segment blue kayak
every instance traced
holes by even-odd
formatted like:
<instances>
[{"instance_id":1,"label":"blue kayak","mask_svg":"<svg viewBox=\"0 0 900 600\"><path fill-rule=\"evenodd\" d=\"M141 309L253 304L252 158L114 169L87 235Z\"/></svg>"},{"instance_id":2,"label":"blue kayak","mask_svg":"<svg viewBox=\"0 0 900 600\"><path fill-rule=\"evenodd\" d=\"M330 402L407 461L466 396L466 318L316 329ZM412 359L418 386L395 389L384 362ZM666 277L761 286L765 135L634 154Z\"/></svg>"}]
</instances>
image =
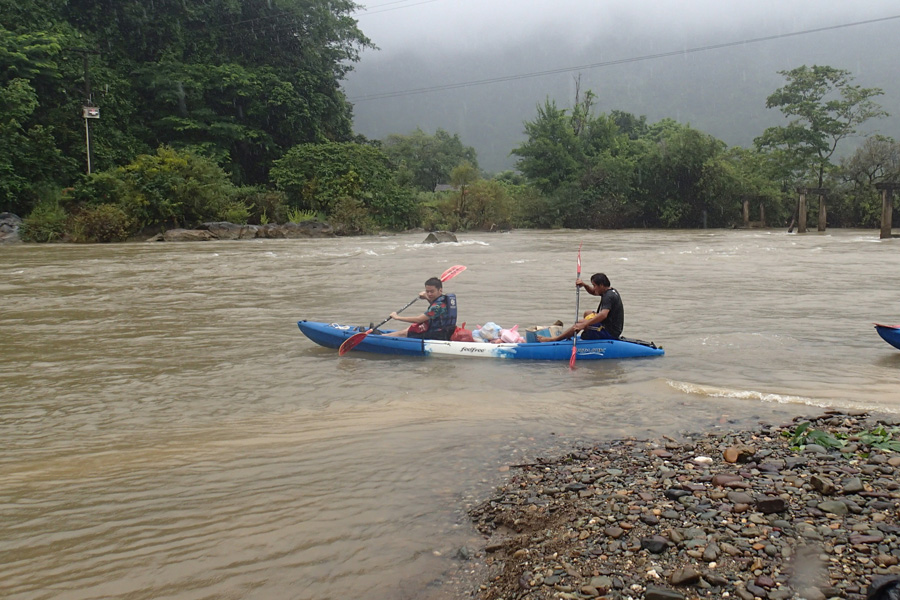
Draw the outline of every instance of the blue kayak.
<instances>
[{"instance_id":1,"label":"blue kayak","mask_svg":"<svg viewBox=\"0 0 900 600\"><path fill-rule=\"evenodd\" d=\"M884 325L875 323L875 328L877 332L887 343L900 350L900 325Z\"/></svg>"},{"instance_id":2,"label":"blue kayak","mask_svg":"<svg viewBox=\"0 0 900 600\"><path fill-rule=\"evenodd\" d=\"M370 334L350 352L359 351L373 353L412 356L451 356L535 360L560 360L567 361L571 358L573 344L571 340L540 343L500 343L462 342L435 340L425 340ZM618 340L593 340L576 342L577 360L615 359L660 356L664 355L664 350L652 343L638 340L622 339ZM360 332L359 328L347 325L300 320L297 325L310 340L324 347L338 349L347 338Z\"/></svg>"}]
</instances>

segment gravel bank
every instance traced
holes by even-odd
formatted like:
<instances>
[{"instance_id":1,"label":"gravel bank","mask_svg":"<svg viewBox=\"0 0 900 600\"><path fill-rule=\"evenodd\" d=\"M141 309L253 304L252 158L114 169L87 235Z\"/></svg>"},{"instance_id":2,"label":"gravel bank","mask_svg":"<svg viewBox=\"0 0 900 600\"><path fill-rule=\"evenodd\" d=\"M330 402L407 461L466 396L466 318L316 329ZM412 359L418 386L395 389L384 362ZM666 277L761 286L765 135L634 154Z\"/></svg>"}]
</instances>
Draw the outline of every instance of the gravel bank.
<instances>
[{"instance_id":1,"label":"gravel bank","mask_svg":"<svg viewBox=\"0 0 900 600\"><path fill-rule=\"evenodd\" d=\"M871 446L871 440L859 434L884 428L898 441L897 420L867 415L830 412L812 419L803 439L791 439L804 419L781 425L762 424L756 430L709 434L690 434L658 440L623 439L584 448L552 461L514 466L511 479L490 498L469 512L485 541L482 548L460 552L483 581L469 596L485 600L542 599L578 600L591 598L661 600L720 598L783 600L865 599L870 587L900 578L900 453ZM844 441L841 448L828 447L835 438Z\"/></svg>"}]
</instances>

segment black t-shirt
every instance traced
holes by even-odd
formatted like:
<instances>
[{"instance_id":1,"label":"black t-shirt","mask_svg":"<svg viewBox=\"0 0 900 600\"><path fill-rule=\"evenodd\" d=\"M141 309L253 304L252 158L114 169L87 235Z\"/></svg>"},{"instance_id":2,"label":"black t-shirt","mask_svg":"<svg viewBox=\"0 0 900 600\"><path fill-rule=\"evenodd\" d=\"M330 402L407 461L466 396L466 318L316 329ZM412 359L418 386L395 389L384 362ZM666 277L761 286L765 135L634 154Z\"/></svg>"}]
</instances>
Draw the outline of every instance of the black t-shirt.
<instances>
[{"instance_id":1,"label":"black t-shirt","mask_svg":"<svg viewBox=\"0 0 900 600\"><path fill-rule=\"evenodd\" d=\"M601 295L601 301L598 307L597 312L607 309L610 311L602 322L604 329L611 335L616 338L620 337L623 331L624 325L624 310L621 298L617 290L610 288Z\"/></svg>"}]
</instances>

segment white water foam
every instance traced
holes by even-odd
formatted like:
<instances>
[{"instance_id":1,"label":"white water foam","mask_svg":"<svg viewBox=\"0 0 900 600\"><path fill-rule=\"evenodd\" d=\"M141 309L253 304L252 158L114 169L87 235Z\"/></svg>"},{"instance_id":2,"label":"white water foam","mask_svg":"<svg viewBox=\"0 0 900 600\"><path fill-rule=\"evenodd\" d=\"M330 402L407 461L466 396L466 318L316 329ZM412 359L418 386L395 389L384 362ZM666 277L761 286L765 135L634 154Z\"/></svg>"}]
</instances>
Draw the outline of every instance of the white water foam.
<instances>
[{"instance_id":1,"label":"white water foam","mask_svg":"<svg viewBox=\"0 0 900 600\"><path fill-rule=\"evenodd\" d=\"M688 394L700 395L712 397L758 400L765 402L771 402L785 404L802 404L820 407L829 407L828 403L821 400L799 396L786 395L746 390L736 390L703 385L680 381L667 380L667 384L675 389Z\"/></svg>"},{"instance_id":2,"label":"white water foam","mask_svg":"<svg viewBox=\"0 0 900 600\"><path fill-rule=\"evenodd\" d=\"M895 413L900 412L895 408L879 406L875 408L871 405L850 401L832 401L823 399L800 396L761 392L753 390L738 390L704 385L681 381L667 380L666 382L670 387L687 394L719 398L730 398L782 404L800 404L820 408L848 410L876 411L886 413Z\"/></svg>"}]
</instances>

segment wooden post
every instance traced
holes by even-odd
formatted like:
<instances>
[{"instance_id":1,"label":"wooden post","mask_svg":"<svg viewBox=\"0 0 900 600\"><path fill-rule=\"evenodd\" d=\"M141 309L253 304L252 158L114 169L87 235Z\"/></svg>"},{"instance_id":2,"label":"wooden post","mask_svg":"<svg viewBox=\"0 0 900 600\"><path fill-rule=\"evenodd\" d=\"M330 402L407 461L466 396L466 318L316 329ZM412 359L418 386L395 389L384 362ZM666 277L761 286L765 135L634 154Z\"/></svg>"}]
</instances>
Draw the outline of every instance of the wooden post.
<instances>
[{"instance_id":1,"label":"wooden post","mask_svg":"<svg viewBox=\"0 0 900 600\"><path fill-rule=\"evenodd\" d=\"M882 213L880 239L888 239L892 237L893 191L900 188L900 183L890 182L892 183L876 183L875 187L882 191Z\"/></svg>"},{"instance_id":2,"label":"wooden post","mask_svg":"<svg viewBox=\"0 0 900 600\"><path fill-rule=\"evenodd\" d=\"M743 224L744 228L750 228L749 211L749 198L744 197L742 201L742 208Z\"/></svg>"},{"instance_id":3,"label":"wooden post","mask_svg":"<svg viewBox=\"0 0 900 600\"><path fill-rule=\"evenodd\" d=\"M798 233L806 233L807 212L806 199L807 188L798 188L799 197L798 216Z\"/></svg>"}]
</instances>

